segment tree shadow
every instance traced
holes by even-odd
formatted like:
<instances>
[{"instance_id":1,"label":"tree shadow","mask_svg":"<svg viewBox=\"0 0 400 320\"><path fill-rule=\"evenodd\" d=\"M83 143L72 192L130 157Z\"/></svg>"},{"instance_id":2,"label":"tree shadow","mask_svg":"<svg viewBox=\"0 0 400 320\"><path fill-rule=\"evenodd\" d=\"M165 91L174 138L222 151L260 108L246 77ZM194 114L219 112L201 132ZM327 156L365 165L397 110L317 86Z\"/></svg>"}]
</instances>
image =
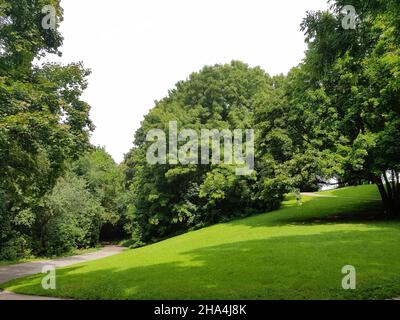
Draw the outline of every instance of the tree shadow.
<instances>
[{"instance_id":1,"label":"tree shadow","mask_svg":"<svg viewBox=\"0 0 400 320\"><path fill-rule=\"evenodd\" d=\"M38 276L12 282L13 290L24 293L82 299L218 299L363 299L386 298L400 294L400 252L398 248L400 244L400 228L371 227L362 231L321 231L315 234L267 237L264 239L241 241L180 252L170 259L150 255L151 251L145 256L137 254L136 249L107 260L101 260L87 264L65 268L57 271L57 290L51 291L41 290ZM342 267L349 264L355 266L358 273L357 291L346 291L341 288L342 274Z\"/></svg>"}]
</instances>

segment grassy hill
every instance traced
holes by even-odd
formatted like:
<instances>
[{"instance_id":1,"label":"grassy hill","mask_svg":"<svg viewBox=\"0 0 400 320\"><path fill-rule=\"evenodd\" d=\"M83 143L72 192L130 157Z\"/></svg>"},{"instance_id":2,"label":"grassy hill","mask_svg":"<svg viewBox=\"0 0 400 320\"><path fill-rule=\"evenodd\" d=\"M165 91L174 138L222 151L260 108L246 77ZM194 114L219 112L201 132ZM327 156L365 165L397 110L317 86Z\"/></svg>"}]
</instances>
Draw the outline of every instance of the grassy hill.
<instances>
[{"instance_id":1,"label":"grassy hill","mask_svg":"<svg viewBox=\"0 0 400 320\"><path fill-rule=\"evenodd\" d=\"M400 295L400 221L386 221L379 218L379 195L375 186L370 185L342 189L320 193L331 197L305 197L301 206L290 199L277 211L210 227L179 236L145 247L127 251L118 255L89 263L85 263L57 270L57 290L44 291L41 287L41 275L33 276L2 285L9 290L20 293L89 299L367 299L388 298ZM353 265L357 271L357 290L345 291L341 286L343 275L340 270L346 265Z\"/></svg>"}]
</instances>

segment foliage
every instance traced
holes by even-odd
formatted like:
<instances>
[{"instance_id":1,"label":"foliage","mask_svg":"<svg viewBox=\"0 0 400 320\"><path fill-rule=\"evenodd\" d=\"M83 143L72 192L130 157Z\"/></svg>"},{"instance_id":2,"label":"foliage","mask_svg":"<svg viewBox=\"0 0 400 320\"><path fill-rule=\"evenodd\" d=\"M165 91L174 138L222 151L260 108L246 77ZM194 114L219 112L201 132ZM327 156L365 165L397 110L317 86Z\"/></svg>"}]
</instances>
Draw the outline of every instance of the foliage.
<instances>
[{"instance_id":1,"label":"foliage","mask_svg":"<svg viewBox=\"0 0 400 320\"><path fill-rule=\"evenodd\" d=\"M113 239L120 239L126 236L125 226L130 227L131 223L125 206L122 170L115 164L110 155L102 149L93 149L76 161L67 165L67 171L58 179L54 188L41 199L41 206L27 209L17 212L13 221L23 233L17 234L15 230L11 230L16 236L7 242L2 252L2 259L15 259L28 256L33 250L35 254L48 256L64 254L81 248L85 248L97 245L100 239L109 239L106 232L112 232ZM1 231L9 230L2 226Z\"/></svg>"},{"instance_id":2,"label":"foliage","mask_svg":"<svg viewBox=\"0 0 400 320\"><path fill-rule=\"evenodd\" d=\"M57 30L46 30L40 25L43 17L42 8L46 5L53 5L56 9L58 22L62 21L62 10L57 0L16 0L10 1L0 0L0 162L0 184L1 204L0 224L1 230L0 255L10 256L10 253L3 254L4 250L10 252L11 248L17 246L25 249L17 250L19 255L32 249L36 237L34 227L44 206L43 197L50 192L65 169L65 162L76 158L89 147L89 133L93 126L89 118L90 107L79 98L87 85L86 77L90 74L79 62L64 66L53 64L35 65L33 59L39 59L46 54L61 54L58 49L62 43L62 38Z\"/></svg>"},{"instance_id":3,"label":"foliage","mask_svg":"<svg viewBox=\"0 0 400 320\"><path fill-rule=\"evenodd\" d=\"M109 154L103 148L96 148L92 151L87 153L73 164L71 169L78 177L82 177L86 182L86 188L100 204L104 208L104 212L102 221L101 238L111 240L120 239L127 237L131 223L130 211L128 210L124 182L123 170L121 166L117 165Z\"/></svg>"},{"instance_id":4,"label":"foliage","mask_svg":"<svg viewBox=\"0 0 400 320\"><path fill-rule=\"evenodd\" d=\"M135 146L128 154L125 160L126 172L126 184L130 186L135 225L140 229L134 234L140 234L144 243L195 227L199 227L234 217L277 207L282 199L284 187L276 187L276 179L268 180L267 174L262 175L257 172L248 176L236 176L233 165L183 165L179 164L151 165L146 162L146 151L149 145L145 138L149 129L160 129L168 133L169 121L177 121L179 129L193 129L200 135L201 129L219 130L250 129L254 128L254 114L261 96L269 100L274 94L272 79L259 68L251 68L245 64L235 61L230 64L206 67L199 72L191 75L188 80L179 82L166 98L158 102L145 118L135 137Z\"/></svg>"},{"instance_id":5,"label":"foliage","mask_svg":"<svg viewBox=\"0 0 400 320\"><path fill-rule=\"evenodd\" d=\"M208 66L177 83L164 99L156 102L135 134L134 147L126 154L124 163L118 166L104 150L90 145L89 136L94 127L89 117L90 106L81 99L90 72L79 62L64 66L52 63L39 64L40 60L48 54L59 54L63 39L57 28L45 30L42 26L42 6L51 5L56 9L57 27L64 16L59 0L0 0L0 259L16 259L33 254L59 254L78 248L95 245L100 240L114 240L130 235L135 247L189 230L279 207L286 193L294 190L317 191L322 183L333 178L346 185L373 181L378 187L386 213L400 213L400 42L400 4L398 0L332 0L330 9L323 12L308 12L301 26L308 46L304 61L287 75L271 77L258 67L252 68L238 60L224 65ZM255 129L255 170L249 176L237 176L234 165L150 164L146 161L146 152L150 144L145 135L152 129L160 129L167 133L170 121L177 121L178 129L193 129L199 136L202 129L222 130ZM353 5L357 11L356 28L347 30L342 27L343 5Z\"/></svg>"},{"instance_id":6,"label":"foliage","mask_svg":"<svg viewBox=\"0 0 400 320\"><path fill-rule=\"evenodd\" d=\"M375 185L367 185L336 190L337 198L304 197L302 206L296 205L296 200L285 202L282 208L276 211L209 227L182 235L145 247L127 251L112 257L57 270L57 290L43 290L40 284L42 277L34 276L5 284L1 287L18 293L47 295L79 299L148 299L152 300L197 299L235 300L250 299L318 299L391 299L400 293L400 225L399 221L375 221L367 218L379 213L379 193ZM343 290L341 283L344 276L341 272L342 267L349 264L357 267L357 290Z\"/></svg>"},{"instance_id":7,"label":"foliage","mask_svg":"<svg viewBox=\"0 0 400 320\"><path fill-rule=\"evenodd\" d=\"M400 100L400 84L399 80L400 60L399 31L399 1L355 1L332 1L331 11L322 12L309 12L302 25L302 29L306 35L308 49L304 63L292 70L283 86L285 93L285 101L272 110L265 108L261 111L261 116L265 113L262 128L267 138L264 143L275 148L272 153L273 157L286 171L291 179L299 180L299 176L312 183L335 177L340 181L350 184L360 181L373 181L378 185L387 213L400 213L400 189L399 178L400 148L398 143L400 136L400 110L398 104ZM341 23L343 16L342 9L344 5L353 5L358 13L356 30L343 30Z\"/></svg>"},{"instance_id":8,"label":"foliage","mask_svg":"<svg viewBox=\"0 0 400 320\"><path fill-rule=\"evenodd\" d=\"M84 248L96 245L99 239L101 224L104 218L104 210L97 199L86 189L86 180L68 174L65 178L61 178L58 182L50 195L45 198L46 205L45 216L40 217L42 221L47 221L41 227L41 243L46 254L60 254L71 251L77 248Z\"/></svg>"}]
</instances>

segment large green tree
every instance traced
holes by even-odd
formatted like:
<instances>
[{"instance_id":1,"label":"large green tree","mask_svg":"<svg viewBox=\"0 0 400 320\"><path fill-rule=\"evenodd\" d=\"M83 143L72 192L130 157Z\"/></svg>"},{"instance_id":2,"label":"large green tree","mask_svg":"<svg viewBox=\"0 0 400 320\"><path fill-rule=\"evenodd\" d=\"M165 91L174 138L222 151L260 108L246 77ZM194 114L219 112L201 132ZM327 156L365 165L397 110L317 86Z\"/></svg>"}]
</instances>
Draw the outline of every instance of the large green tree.
<instances>
[{"instance_id":1,"label":"large green tree","mask_svg":"<svg viewBox=\"0 0 400 320\"><path fill-rule=\"evenodd\" d=\"M35 219L35 212L41 208L43 196L50 191L63 171L66 160L77 158L89 145L88 138L93 126L89 118L90 107L79 98L87 85L86 78L89 73L79 62L65 66L54 64L39 65L36 61L47 54L61 54L58 49L62 43L62 38L57 29L62 17L62 9L57 0L0 0L0 192L1 196L0 217L0 251L16 239L33 237L31 225ZM56 28L44 29L41 22L47 13L42 12L43 7L52 5L56 12ZM33 219L23 219L26 215L19 214L26 209L32 210Z\"/></svg>"},{"instance_id":2,"label":"large green tree","mask_svg":"<svg viewBox=\"0 0 400 320\"><path fill-rule=\"evenodd\" d=\"M331 1L331 10L323 12L309 12L302 25L302 29L305 33L308 49L304 63L291 71L285 84L286 100L281 106L278 112L268 114L268 123L273 123L267 130L267 135L278 134L282 142L277 149L280 165L288 167L287 173L292 177L296 177L295 171L303 168L304 173L314 175L316 181L334 177L351 184L355 181L374 181L378 186L386 212L392 214L400 212L400 189L399 185L400 155L400 83L399 79L400 73L400 5L398 1ZM344 5L353 5L356 11L355 20L355 29L343 27L343 20L349 12L343 12ZM303 161L303 167L298 166Z\"/></svg>"},{"instance_id":3,"label":"large green tree","mask_svg":"<svg viewBox=\"0 0 400 320\"><path fill-rule=\"evenodd\" d=\"M259 68L251 68L245 64L235 61L230 64L205 67L199 73L194 73L185 81L180 81L167 97L158 102L145 118L140 129L136 132L135 146L128 154L125 160L127 183L130 187L132 201L131 206L134 211L135 234L140 240L145 242L178 232L231 218L277 207L282 199L284 189L280 179L270 179L273 172L260 169L266 164L257 162L253 174L246 176L236 175L235 165L191 164L149 164L146 158L146 152L152 143L146 141L146 134L152 129L160 129L169 134L169 121L177 121L178 130L192 129L200 135L201 129L231 130L238 129L253 129L255 124L254 117L255 111L262 99L271 101L276 93L273 87L273 79Z\"/></svg>"}]
</instances>

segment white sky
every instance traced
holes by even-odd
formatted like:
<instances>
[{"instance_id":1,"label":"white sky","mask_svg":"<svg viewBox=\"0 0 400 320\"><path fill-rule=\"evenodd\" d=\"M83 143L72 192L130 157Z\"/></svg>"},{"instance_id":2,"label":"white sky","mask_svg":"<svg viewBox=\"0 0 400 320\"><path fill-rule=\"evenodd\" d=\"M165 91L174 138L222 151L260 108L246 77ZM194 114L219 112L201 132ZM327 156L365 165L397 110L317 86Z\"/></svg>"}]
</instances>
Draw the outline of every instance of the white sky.
<instances>
[{"instance_id":1,"label":"white sky","mask_svg":"<svg viewBox=\"0 0 400 320\"><path fill-rule=\"evenodd\" d=\"M327 0L124 0L62 0L61 4L64 9L64 20L60 30L65 39L62 49L63 56L60 60L55 57L50 60L66 63L83 61L85 66L93 70L89 80L89 87L82 98L92 106L91 117L97 127L92 136L92 144L104 146L117 162L122 161L124 155L132 146L134 133L139 127L144 115L154 106L154 100L160 100L174 87L175 83L188 77L192 72L200 70L204 65L212 65L218 63L228 63L232 60L240 60L252 66L260 66L271 75L286 73L303 59L305 50L304 37L299 26L307 10L327 9Z\"/></svg>"}]
</instances>

